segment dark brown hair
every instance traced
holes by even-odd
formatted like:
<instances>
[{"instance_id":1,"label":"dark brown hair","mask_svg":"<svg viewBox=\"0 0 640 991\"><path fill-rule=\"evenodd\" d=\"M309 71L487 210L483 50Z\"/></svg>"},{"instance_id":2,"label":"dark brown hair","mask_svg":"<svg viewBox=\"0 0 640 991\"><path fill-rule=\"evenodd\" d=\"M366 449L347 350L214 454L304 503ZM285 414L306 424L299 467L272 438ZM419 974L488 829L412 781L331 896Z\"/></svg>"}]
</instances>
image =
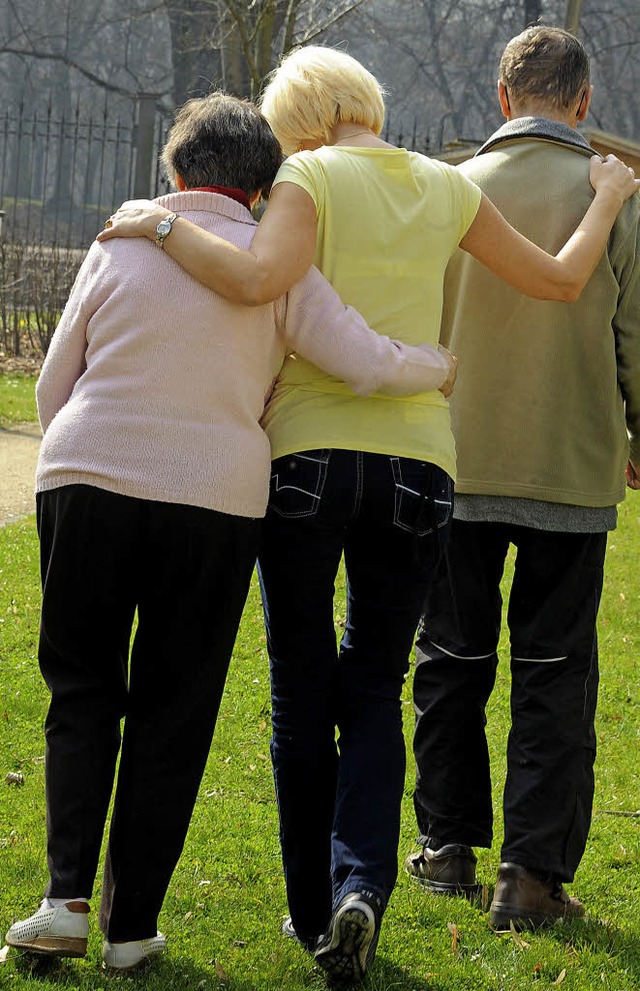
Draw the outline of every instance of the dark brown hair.
<instances>
[{"instance_id":1,"label":"dark brown hair","mask_svg":"<svg viewBox=\"0 0 640 991\"><path fill-rule=\"evenodd\" d=\"M281 148L266 119L252 103L221 92L215 92L205 97L190 100L178 110L161 157L162 163L169 179L175 183L175 174L179 174L188 188L219 185L240 188L250 197L259 192L268 194L282 160Z\"/></svg>"}]
</instances>

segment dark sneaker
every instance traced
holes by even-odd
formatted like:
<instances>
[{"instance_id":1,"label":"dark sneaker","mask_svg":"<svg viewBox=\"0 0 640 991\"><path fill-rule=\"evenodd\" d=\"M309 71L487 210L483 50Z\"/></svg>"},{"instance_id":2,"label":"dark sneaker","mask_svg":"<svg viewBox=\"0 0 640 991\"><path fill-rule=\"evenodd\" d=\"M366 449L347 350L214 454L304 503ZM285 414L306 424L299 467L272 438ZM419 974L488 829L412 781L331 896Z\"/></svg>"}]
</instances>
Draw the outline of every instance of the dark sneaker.
<instances>
[{"instance_id":1,"label":"dark sneaker","mask_svg":"<svg viewBox=\"0 0 640 991\"><path fill-rule=\"evenodd\" d=\"M294 927L290 916L284 920L282 927L283 934L289 938L295 939L306 951L313 953L317 947L320 937L318 936L299 936Z\"/></svg>"},{"instance_id":2,"label":"dark sneaker","mask_svg":"<svg viewBox=\"0 0 640 991\"><path fill-rule=\"evenodd\" d=\"M490 922L497 930L509 930L512 922L516 929L531 928L551 924L559 919L583 917L585 909L579 899L569 896L559 881L542 881L521 866L509 863L502 863L498 870L498 878L490 910Z\"/></svg>"},{"instance_id":3,"label":"dark sneaker","mask_svg":"<svg viewBox=\"0 0 640 991\"><path fill-rule=\"evenodd\" d=\"M482 895L482 886L476 882L476 869L477 859L471 847L460 844L448 844L436 850L425 847L418 853L409 855L405 862L405 869L412 877L433 893L464 897L474 900Z\"/></svg>"},{"instance_id":4,"label":"dark sneaker","mask_svg":"<svg viewBox=\"0 0 640 991\"><path fill-rule=\"evenodd\" d=\"M314 955L316 961L326 972L330 983L336 987L347 987L361 982L374 958L380 930L381 906L380 900L373 892L350 892L342 900L334 912L327 931L320 939Z\"/></svg>"}]
</instances>

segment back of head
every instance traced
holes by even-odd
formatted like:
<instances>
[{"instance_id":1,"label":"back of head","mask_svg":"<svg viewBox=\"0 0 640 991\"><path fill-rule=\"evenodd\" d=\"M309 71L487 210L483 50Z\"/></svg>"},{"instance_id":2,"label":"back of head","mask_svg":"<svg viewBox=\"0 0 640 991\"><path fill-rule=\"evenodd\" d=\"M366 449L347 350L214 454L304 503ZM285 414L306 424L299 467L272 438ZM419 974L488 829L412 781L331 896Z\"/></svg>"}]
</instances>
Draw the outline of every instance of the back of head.
<instances>
[{"instance_id":1,"label":"back of head","mask_svg":"<svg viewBox=\"0 0 640 991\"><path fill-rule=\"evenodd\" d=\"M570 109L589 86L589 59L583 46L577 38L561 28L544 26L536 26L528 28L508 43L500 61L499 78L515 103L535 102L563 111Z\"/></svg>"},{"instance_id":2,"label":"back of head","mask_svg":"<svg viewBox=\"0 0 640 991\"><path fill-rule=\"evenodd\" d=\"M267 196L282 160L282 154L279 144L266 119L254 105L249 102L221 92L215 92L205 97L190 100L178 110L162 154L162 163L169 178L175 183L176 173L180 176L188 189L205 186L223 186L239 188L249 196L262 192Z\"/></svg>"},{"instance_id":3,"label":"back of head","mask_svg":"<svg viewBox=\"0 0 640 991\"><path fill-rule=\"evenodd\" d=\"M286 154L292 154L306 141L315 141L322 144L328 143L330 129L339 122L349 122L370 128L379 135L384 121L383 89L371 73L356 60L342 51L323 46L308 46L296 49L287 55L272 75L261 101L261 109L269 121Z\"/></svg>"}]
</instances>

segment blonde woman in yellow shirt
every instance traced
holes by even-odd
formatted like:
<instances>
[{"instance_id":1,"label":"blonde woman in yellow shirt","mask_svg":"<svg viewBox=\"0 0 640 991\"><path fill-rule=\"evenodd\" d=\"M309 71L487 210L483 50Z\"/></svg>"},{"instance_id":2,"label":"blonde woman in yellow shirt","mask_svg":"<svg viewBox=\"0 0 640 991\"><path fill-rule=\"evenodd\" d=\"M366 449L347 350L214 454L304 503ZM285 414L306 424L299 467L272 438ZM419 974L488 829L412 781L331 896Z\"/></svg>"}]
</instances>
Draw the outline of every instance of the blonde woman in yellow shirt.
<instances>
[{"instance_id":1,"label":"blonde woman in yellow shirt","mask_svg":"<svg viewBox=\"0 0 640 991\"><path fill-rule=\"evenodd\" d=\"M361 981L375 953L382 916L394 885L405 765L400 694L427 585L449 529L455 460L447 403L437 390L408 398L356 397L339 381L294 354L289 355L262 419L272 446L271 496L259 562L272 678L272 749L290 918L283 929L312 951L335 985ZM286 57L264 94L262 108L289 158L283 165L250 251L242 251L178 217L164 241L165 250L197 279L234 301L255 305L281 296L315 262L346 302L359 309L374 329L408 343L438 342L444 269L459 244L516 287L540 298L575 299L597 263L618 210L637 184L618 160L592 163L595 198L579 229L554 258L513 231L475 185L451 167L388 144L379 137L385 115L381 89L374 77L352 57L329 48L307 47ZM145 202L121 207L103 238L120 235L153 237L167 212ZM336 648L333 583L343 554L348 579L345 632Z\"/></svg>"}]
</instances>

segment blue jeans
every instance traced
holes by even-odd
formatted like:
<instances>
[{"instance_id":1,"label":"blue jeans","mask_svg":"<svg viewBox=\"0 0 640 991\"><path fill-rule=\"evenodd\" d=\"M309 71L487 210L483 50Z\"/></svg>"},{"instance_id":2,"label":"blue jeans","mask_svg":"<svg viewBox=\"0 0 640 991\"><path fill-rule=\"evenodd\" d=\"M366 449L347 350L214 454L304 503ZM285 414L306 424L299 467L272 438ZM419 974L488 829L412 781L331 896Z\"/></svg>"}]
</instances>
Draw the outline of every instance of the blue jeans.
<instances>
[{"instance_id":1,"label":"blue jeans","mask_svg":"<svg viewBox=\"0 0 640 991\"><path fill-rule=\"evenodd\" d=\"M293 925L300 937L314 936L325 931L334 907L351 890L371 890L385 906L396 880L401 798L404 786L405 760L400 696L415 631L431 576L440 555L451 514L452 482L447 474L435 465L406 458L344 450L313 450L280 458L273 462L270 500L259 561L272 679L272 753L280 820L280 835L288 899ZM337 648L334 605L334 583L343 552L347 577L347 607L342 640Z\"/></svg>"}]
</instances>

